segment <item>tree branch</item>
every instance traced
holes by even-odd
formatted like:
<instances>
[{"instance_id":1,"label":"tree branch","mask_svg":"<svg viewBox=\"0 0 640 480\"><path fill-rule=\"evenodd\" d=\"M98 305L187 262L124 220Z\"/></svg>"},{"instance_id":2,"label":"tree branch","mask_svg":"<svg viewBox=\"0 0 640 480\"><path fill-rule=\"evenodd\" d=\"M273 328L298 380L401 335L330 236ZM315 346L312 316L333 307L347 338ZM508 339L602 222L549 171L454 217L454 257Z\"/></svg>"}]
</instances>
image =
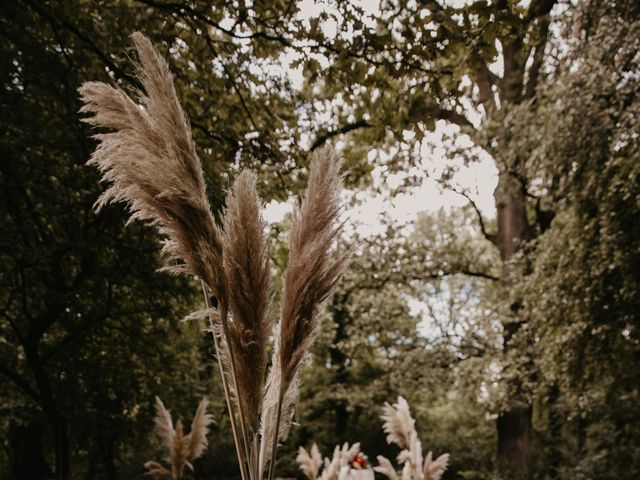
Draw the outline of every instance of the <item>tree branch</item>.
<instances>
[{"instance_id":1,"label":"tree branch","mask_svg":"<svg viewBox=\"0 0 640 480\"><path fill-rule=\"evenodd\" d=\"M355 122L347 124L337 129L333 130L327 131L319 135L310 147L309 151L313 151L324 145L327 141L336 136L350 132L358 129L365 128L369 128L373 126L365 120L360 120Z\"/></svg>"},{"instance_id":2,"label":"tree branch","mask_svg":"<svg viewBox=\"0 0 640 480\"><path fill-rule=\"evenodd\" d=\"M538 83L540 74L544 61L544 51L547 43L548 35L549 23L548 19L542 19L539 26L541 41L535 46L535 50L533 56L532 63L529 69L527 82L525 88L525 99L532 100L536 97Z\"/></svg>"},{"instance_id":3,"label":"tree branch","mask_svg":"<svg viewBox=\"0 0 640 480\"><path fill-rule=\"evenodd\" d=\"M457 189L453 187L449 187L453 191L458 194L466 198L473 208L477 216L479 225L482 233L485 238L497 247L497 239L495 234L488 233L484 220L482 213L477 205L469 195L465 192Z\"/></svg>"},{"instance_id":4,"label":"tree branch","mask_svg":"<svg viewBox=\"0 0 640 480\"><path fill-rule=\"evenodd\" d=\"M21 377L16 373L12 371L8 368L1 364L0 365L0 373L10 380L24 392L28 396L33 399L36 403L40 404L41 400L37 392Z\"/></svg>"},{"instance_id":5,"label":"tree branch","mask_svg":"<svg viewBox=\"0 0 640 480\"><path fill-rule=\"evenodd\" d=\"M492 88L494 83L493 79L494 75L489 69L484 61L478 59L479 64L476 70L476 83L479 89L479 95L480 101L487 111L496 106Z\"/></svg>"},{"instance_id":6,"label":"tree branch","mask_svg":"<svg viewBox=\"0 0 640 480\"><path fill-rule=\"evenodd\" d=\"M463 115L453 110L430 106L429 106L424 109L424 112L436 119L448 121L457 125L461 127L468 127L475 128L473 124Z\"/></svg>"},{"instance_id":7,"label":"tree branch","mask_svg":"<svg viewBox=\"0 0 640 480\"><path fill-rule=\"evenodd\" d=\"M527 21L531 21L537 18L548 15L559 0L532 0L527 13Z\"/></svg>"}]
</instances>

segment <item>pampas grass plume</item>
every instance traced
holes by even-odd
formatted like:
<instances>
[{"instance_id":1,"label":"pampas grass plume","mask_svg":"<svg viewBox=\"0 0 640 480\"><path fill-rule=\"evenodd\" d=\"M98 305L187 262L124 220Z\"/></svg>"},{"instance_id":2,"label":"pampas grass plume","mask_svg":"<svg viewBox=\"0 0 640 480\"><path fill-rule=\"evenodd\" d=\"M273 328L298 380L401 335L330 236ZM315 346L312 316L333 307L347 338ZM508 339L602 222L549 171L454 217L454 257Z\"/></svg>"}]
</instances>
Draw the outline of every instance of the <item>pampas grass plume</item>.
<instances>
[{"instance_id":1,"label":"pampas grass plume","mask_svg":"<svg viewBox=\"0 0 640 480\"><path fill-rule=\"evenodd\" d=\"M270 285L270 255L267 234L267 226L261 214L261 205L256 189L257 178L252 172L244 171L238 177L234 183L227 200L227 208L224 221L223 252L225 276L228 282L229 302L232 321L229 326L229 340L233 345L233 351L236 358L237 385L239 399L243 404L243 411L247 418L247 423L253 433L257 433L260 408L262 400L267 360L267 341L272 327L268 313L271 296Z\"/></svg>"},{"instance_id":2,"label":"pampas grass plume","mask_svg":"<svg viewBox=\"0 0 640 480\"><path fill-rule=\"evenodd\" d=\"M95 135L99 144L88 163L97 166L102 174L102 181L111 184L96 203L98 209L111 202L125 202L130 206L131 220L139 219L155 225L161 234L167 238L164 248L176 265L166 269L181 273L186 271L203 279L217 296L224 300L221 235L215 223L207 197L202 169L191 134L189 123L179 103L167 63L157 52L147 37L137 32L131 35L141 63L137 66L137 75L144 90L136 92L140 105L119 88L99 82L85 82L79 89L84 105L80 112L93 114L83 119L86 123L112 131Z\"/></svg>"},{"instance_id":3,"label":"pampas grass plume","mask_svg":"<svg viewBox=\"0 0 640 480\"><path fill-rule=\"evenodd\" d=\"M212 418L207 412L208 400L203 398L199 404L191 424L191 430L188 435L184 435L181 421L177 422L174 428L170 412L165 407L160 398L156 397L156 405L155 430L167 452L167 460L171 468L167 468L155 461L147 461L144 466L147 470L147 474L160 479L181 480L185 466L193 470L191 462L203 454L208 444L206 437Z\"/></svg>"}]
</instances>

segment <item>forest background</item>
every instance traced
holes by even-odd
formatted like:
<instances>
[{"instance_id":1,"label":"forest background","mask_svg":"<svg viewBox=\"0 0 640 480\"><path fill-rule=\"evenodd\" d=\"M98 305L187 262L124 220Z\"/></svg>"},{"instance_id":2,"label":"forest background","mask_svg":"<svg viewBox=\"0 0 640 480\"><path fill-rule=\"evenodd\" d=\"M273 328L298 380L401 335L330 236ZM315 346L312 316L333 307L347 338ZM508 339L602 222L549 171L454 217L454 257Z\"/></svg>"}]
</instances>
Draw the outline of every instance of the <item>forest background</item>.
<instances>
[{"instance_id":1,"label":"forest background","mask_svg":"<svg viewBox=\"0 0 640 480\"><path fill-rule=\"evenodd\" d=\"M160 447L152 435L154 395L159 395L174 413L187 421L202 395L209 396L215 421L206 455L196 462L194 478L237 478L237 468L220 384L203 324L179 321L202 302L195 284L155 272L162 263L156 233L142 225L124 226L126 215L122 206L110 206L97 215L91 209L101 190L97 172L84 165L95 145L90 128L81 122L78 86L89 80L109 81L129 90L138 85L129 61L132 31L147 33L169 62L203 162L212 206L222 209L226 190L241 168L258 172L260 193L268 202L275 269L285 266L289 208L302 191L311 152L331 142L346 163L350 228L345 238L355 253L348 273L324 307L322 329L303 377L297 424L280 454L279 476L301 476L294 461L297 446L316 442L327 455L336 443L360 441L369 459L398 453L386 442L379 417L383 403L402 395L410 401L426 449L452 455L445 479L637 479L640 475L640 233L640 5L634 0L416 1L361 2L100 0L1 2L0 227L0 478L138 478ZM451 200L418 195L425 184L436 186ZM385 213L405 207L420 213L406 216ZM486 196L487 181L496 186L492 196Z\"/></svg>"}]
</instances>

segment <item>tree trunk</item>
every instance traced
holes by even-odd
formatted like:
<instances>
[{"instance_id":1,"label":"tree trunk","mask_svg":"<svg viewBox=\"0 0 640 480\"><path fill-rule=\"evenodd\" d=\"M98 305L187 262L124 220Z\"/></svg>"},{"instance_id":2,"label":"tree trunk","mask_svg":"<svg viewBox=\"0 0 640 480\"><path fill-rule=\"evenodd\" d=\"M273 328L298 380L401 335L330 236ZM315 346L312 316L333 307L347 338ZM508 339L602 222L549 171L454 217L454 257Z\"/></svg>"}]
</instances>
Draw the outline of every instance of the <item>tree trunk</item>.
<instances>
[{"instance_id":1,"label":"tree trunk","mask_svg":"<svg viewBox=\"0 0 640 480\"><path fill-rule=\"evenodd\" d=\"M527 220L526 198L523 186L515 177L507 173L501 173L494 195L497 209L497 225L496 244L499 250L503 264L502 278L503 298L510 304L511 316L503 320L503 346L505 355L512 347L512 341L523 322L520 316L520 302L513 298L512 291L514 283L514 277L517 273L511 263L513 256L517 253L523 242L532 238L533 231ZM516 380L510 387L511 395L504 410L500 412L497 421L498 446L497 453L497 461L498 471L505 480L527 480L531 478L532 422L532 406L525 398L520 381Z\"/></svg>"},{"instance_id":2,"label":"tree trunk","mask_svg":"<svg viewBox=\"0 0 640 480\"><path fill-rule=\"evenodd\" d=\"M530 470L532 431L532 405L512 399L508 409L500 413L497 420L498 444L498 468L500 473L505 480L518 480L531 478Z\"/></svg>"},{"instance_id":3,"label":"tree trunk","mask_svg":"<svg viewBox=\"0 0 640 480\"><path fill-rule=\"evenodd\" d=\"M10 428L9 435L10 442L12 478L16 480L36 480L50 478L52 474L44 456L42 443L43 433L43 427L38 423L32 423L24 425L20 425L12 423Z\"/></svg>"},{"instance_id":4,"label":"tree trunk","mask_svg":"<svg viewBox=\"0 0 640 480\"><path fill-rule=\"evenodd\" d=\"M548 428L553 441L550 445L549 448L547 473L550 479L559 479L559 468L562 462L562 456L561 445L563 434L563 418L558 409L558 404L560 397L560 392L557 384L553 384L550 390L548 400Z\"/></svg>"},{"instance_id":5,"label":"tree trunk","mask_svg":"<svg viewBox=\"0 0 640 480\"><path fill-rule=\"evenodd\" d=\"M329 350L331 364L333 369L335 369L335 382L339 385L346 385L349 380L349 374L347 366L347 357L344 352L340 349L340 344L346 337L346 323L348 320L348 314L344 305L347 299L335 294L333 300L332 311L333 320L336 326L333 344ZM335 434L337 443L342 443L348 440L347 434L349 423L349 413L345 399L336 399L334 406Z\"/></svg>"},{"instance_id":6,"label":"tree trunk","mask_svg":"<svg viewBox=\"0 0 640 480\"><path fill-rule=\"evenodd\" d=\"M51 424L54 434L56 461L56 478L59 480L66 480L70 478L70 447L66 420L61 415L54 411L49 416L49 423Z\"/></svg>"},{"instance_id":7,"label":"tree trunk","mask_svg":"<svg viewBox=\"0 0 640 480\"><path fill-rule=\"evenodd\" d=\"M111 435L105 435L99 432L96 439L97 448L99 448L100 454L105 471L106 478L109 480L117 480L117 471L115 459L115 447L114 440ZM102 429L102 426L98 427Z\"/></svg>"},{"instance_id":8,"label":"tree trunk","mask_svg":"<svg viewBox=\"0 0 640 480\"><path fill-rule=\"evenodd\" d=\"M37 389L41 399L40 403L53 434L56 466L55 471L55 478L59 480L67 480L70 475L70 447L67 428L67 422L63 415L57 409L52 390L46 371L44 362L39 354L36 342L26 341L23 345L25 355L35 379Z\"/></svg>"}]
</instances>

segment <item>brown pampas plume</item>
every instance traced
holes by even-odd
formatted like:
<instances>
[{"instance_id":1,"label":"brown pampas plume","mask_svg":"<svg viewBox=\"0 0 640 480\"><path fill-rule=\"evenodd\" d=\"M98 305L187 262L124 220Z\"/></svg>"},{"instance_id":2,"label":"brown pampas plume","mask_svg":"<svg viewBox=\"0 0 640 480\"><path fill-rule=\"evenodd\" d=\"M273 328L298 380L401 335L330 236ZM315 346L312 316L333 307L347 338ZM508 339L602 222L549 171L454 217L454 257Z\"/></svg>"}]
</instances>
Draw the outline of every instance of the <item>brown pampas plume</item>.
<instances>
[{"instance_id":1,"label":"brown pampas plume","mask_svg":"<svg viewBox=\"0 0 640 480\"><path fill-rule=\"evenodd\" d=\"M153 224L165 239L163 251L169 254L171 263L165 270L198 276L202 284L205 308L186 318L208 317L241 473L242 480L260 480L267 461L271 458L270 474L273 478L277 441L288 434L297 397L301 366L317 329L316 314L320 304L329 294L345 267L347 255L334 257L334 246L341 232L338 221L341 183L340 166L329 147L316 155L311 165L309 182L304 201L294 215L290 241L289 263L285 275L280 323L276 331L271 368L265 389L268 338L271 331L269 313L271 296L268 242L254 175L246 172L239 175L229 194L222 230L216 223L207 198L202 167L192 138L189 123L179 103L168 66L144 35L135 32L132 36L140 61L136 73L142 87L132 98L119 88L98 82L87 82L79 89L84 105L80 111L93 114L83 121L108 131L94 136L100 142L88 163L97 166L109 187L96 203L98 209L111 202L126 202L131 212L130 221L138 219ZM190 435L183 435L181 422L173 426L170 414L158 399L156 428L170 454L171 471L155 461L146 463L149 473L159 478L178 478L191 459L201 455L206 445L205 435L209 421L205 405L198 409ZM210 292L217 298L217 305L211 306Z\"/></svg>"},{"instance_id":2,"label":"brown pampas plume","mask_svg":"<svg viewBox=\"0 0 640 480\"><path fill-rule=\"evenodd\" d=\"M252 173L245 170L238 176L228 197L224 225L223 250L225 276L228 282L230 312L232 320L229 324L229 340L232 344L236 362L238 396L243 405L248 427L253 434L258 434L258 421L262 399L267 359L267 342L270 331L269 309L270 299L270 260L266 224L261 214L261 207L256 188L257 177Z\"/></svg>"},{"instance_id":3,"label":"brown pampas plume","mask_svg":"<svg viewBox=\"0 0 640 480\"><path fill-rule=\"evenodd\" d=\"M302 362L316 333L318 324L316 315L320 304L330 293L345 269L349 254L344 254L336 258L332 257L333 248L341 232L341 225L338 220L341 205L340 194L342 186L342 176L339 172L340 163L336 161L333 150L327 147L315 155L311 164L308 184L302 204L294 213L289 245L289 258L285 276L280 323L264 407L269 411L262 426L264 439L273 437L273 445L261 464L271 457L271 466L269 478L273 477L276 445L281 432L286 434L291 418L292 407L297 396L297 380Z\"/></svg>"},{"instance_id":4,"label":"brown pampas plume","mask_svg":"<svg viewBox=\"0 0 640 480\"><path fill-rule=\"evenodd\" d=\"M141 107L121 89L99 82L84 83L79 90L84 104L80 112L94 113L83 120L87 123L114 131L95 135L100 143L88 162L97 166L102 174L102 180L111 184L97 202L98 208L112 202L127 202L131 208L131 220L139 219L154 224L167 239L163 250L180 263L170 269L179 272L186 271L203 279L219 299L223 301L226 293L222 268L222 252L221 235L215 223L207 197L201 164L196 152L188 121L180 106L173 84L173 78L166 63L145 36L136 32L132 37L140 59L136 73L145 91L137 91Z\"/></svg>"},{"instance_id":5,"label":"brown pampas plume","mask_svg":"<svg viewBox=\"0 0 640 480\"><path fill-rule=\"evenodd\" d=\"M159 479L182 480L185 466L193 469L191 462L202 455L206 448L207 444L206 436L208 432L208 427L213 418L207 413L208 401L203 398L200 403L194 416L189 435L184 435L181 421L177 422L175 429L170 414L160 399L156 396L156 407L155 430L167 451L167 460L170 465L170 470L157 462L151 461L145 463L147 474Z\"/></svg>"},{"instance_id":6,"label":"brown pampas plume","mask_svg":"<svg viewBox=\"0 0 640 480\"><path fill-rule=\"evenodd\" d=\"M317 154L311 164L309 180L304 199L299 209L295 212L289 242L289 258L285 278L280 326L279 356L281 375L281 389L285 391L295 376L313 338L317 328L316 315L319 305L330 293L343 272L349 255L345 254L336 258L331 258L332 246L336 243L341 231L341 226L338 222L338 216L341 206L340 194L342 187L342 176L339 172L340 163L336 161L333 150L327 147Z\"/></svg>"}]
</instances>

